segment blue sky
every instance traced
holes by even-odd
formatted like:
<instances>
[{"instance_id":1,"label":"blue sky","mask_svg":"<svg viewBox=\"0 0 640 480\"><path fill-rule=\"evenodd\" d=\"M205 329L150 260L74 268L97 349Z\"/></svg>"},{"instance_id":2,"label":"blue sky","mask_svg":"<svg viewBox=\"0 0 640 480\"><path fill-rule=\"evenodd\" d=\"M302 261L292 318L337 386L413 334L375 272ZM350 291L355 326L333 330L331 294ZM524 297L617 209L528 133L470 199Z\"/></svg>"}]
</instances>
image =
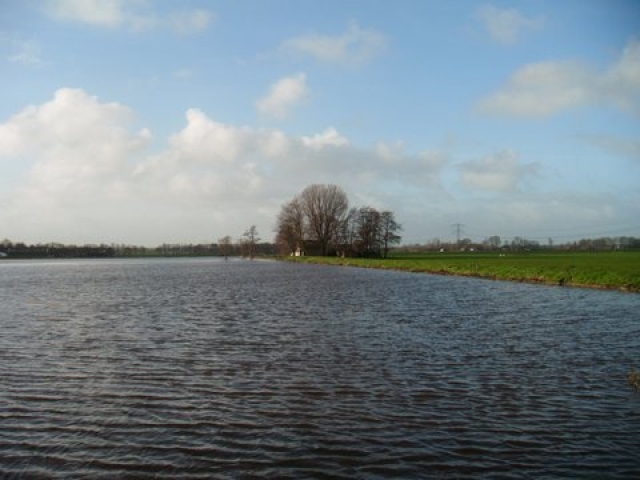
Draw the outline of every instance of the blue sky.
<instances>
[{"instance_id":1,"label":"blue sky","mask_svg":"<svg viewBox=\"0 0 640 480\"><path fill-rule=\"evenodd\" d=\"M404 227L405 244L456 238L451 224L464 223L463 234L477 241L492 235L560 241L589 236L640 235L640 3L634 0L485 2L389 1L328 1L4 0L0 6L0 238L29 242L160 244L214 242L225 234L237 238L254 223L264 240L271 240L279 207L310 183L334 183L344 188L353 204L393 210Z\"/></svg>"}]
</instances>

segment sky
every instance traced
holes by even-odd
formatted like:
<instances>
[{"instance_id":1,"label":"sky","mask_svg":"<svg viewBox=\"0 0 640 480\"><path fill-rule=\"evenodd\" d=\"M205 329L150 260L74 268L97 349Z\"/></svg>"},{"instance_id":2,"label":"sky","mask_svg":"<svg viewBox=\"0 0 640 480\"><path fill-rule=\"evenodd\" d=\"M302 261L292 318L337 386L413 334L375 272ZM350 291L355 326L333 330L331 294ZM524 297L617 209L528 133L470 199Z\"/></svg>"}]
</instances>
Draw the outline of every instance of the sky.
<instances>
[{"instance_id":1,"label":"sky","mask_svg":"<svg viewBox=\"0 0 640 480\"><path fill-rule=\"evenodd\" d=\"M640 235L640 2L633 0L537 0L510 2L403 0L219 0L0 0L0 238L29 243L111 244L214 243L226 234L237 239L253 224L264 241L273 241L276 218L281 206L310 184L336 184L345 190L352 205L392 211L403 226L403 244L455 240L459 224L462 236L478 241L494 235L560 243L586 237Z\"/></svg>"}]
</instances>

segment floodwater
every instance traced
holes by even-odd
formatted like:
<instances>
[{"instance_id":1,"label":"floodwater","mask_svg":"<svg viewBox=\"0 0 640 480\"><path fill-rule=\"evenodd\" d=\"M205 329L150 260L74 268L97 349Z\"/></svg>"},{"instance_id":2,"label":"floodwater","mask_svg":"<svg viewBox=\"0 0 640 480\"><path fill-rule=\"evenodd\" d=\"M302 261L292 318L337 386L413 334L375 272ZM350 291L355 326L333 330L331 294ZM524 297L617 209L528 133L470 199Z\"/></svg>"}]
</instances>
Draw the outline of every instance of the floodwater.
<instances>
[{"instance_id":1,"label":"floodwater","mask_svg":"<svg viewBox=\"0 0 640 480\"><path fill-rule=\"evenodd\" d=\"M204 259L158 259L152 260L0 261L0 474L1 478L204 478L640 478L640 395L627 384L626 374L640 367L640 295L394 272L259 261Z\"/></svg>"}]
</instances>

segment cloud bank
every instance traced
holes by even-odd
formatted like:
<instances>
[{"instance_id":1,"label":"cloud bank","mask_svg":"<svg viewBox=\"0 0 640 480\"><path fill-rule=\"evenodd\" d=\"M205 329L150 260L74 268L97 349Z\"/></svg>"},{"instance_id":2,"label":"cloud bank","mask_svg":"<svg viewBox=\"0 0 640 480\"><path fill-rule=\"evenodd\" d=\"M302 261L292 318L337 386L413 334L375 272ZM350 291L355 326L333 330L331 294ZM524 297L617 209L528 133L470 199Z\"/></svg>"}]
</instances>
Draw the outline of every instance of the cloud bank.
<instances>
[{"instance_id":1,"label":"cloud bank","mask_svg":"<svg viewBox=\"0 0 640 480\"><path fill-rule=\"evenodd\" d=\"M384 154L378 149L368 150L355 147L333 127L307 136L292 136L278 130L236 126L216 121L197 108L186 111L184 127L169 136L164 147L158 152L149 152L151 133L148 129L133 129L134 114L127 106L113 102L103 102L80 89L63 88L55 92L52 99L40 105L28 106L0 125L0 165L22 166L24 181L16 190L4 193L0 221L17 238L44 241L116 241L152 244L162 241L211 241L224 235L242 231L250 224L257 224L268 239L279 206L309 183L353 183L358 185L353 198L370 198L366 192L374 192L389 182L427 191L437 189L439 173L445 162L440 154L411 155L390 146ZM38 231L56 232L56 239L40 239Z\"/></svg>"},{"instance_id":2,"label":"cloud bank","mask_svg":"<svg viewBox=\"0 0 640 480\"><path fill-rule=\"evenodd\" d=\"M461 221L461 208L474 218L481 218L484 232L473 232L476 236L525 234L533 228L548 232L576 222L609 222L637 207L620 202L613 194L575 194L569 191L537 193L529 186L538 179L539 164L523 162L515 150L499 150L466 162L456 162L447 149L411 153L400 143L379 143L369 148L358 147L333 127L297 137L280 130L234 125L215 120L198 108L187 109L182 127L164 139L155 139L156 149L151 150L152 133L147 128L136 128L134 111L118 102L104 102L80 89L62 88L44 103L26 107L0 124L0 169L20 172L21 184L0 193L0 222L14 241L81 243L130 243L154 246L164 242L211 242L227 234L237 238L249 225L256 224L263 239L269 240L280 205L311 183L335 183L343 186L354 204L391 209L405 226L404 237L407 242L420 242L449 231L451 223Z\"/></svg>"}]
</instances>

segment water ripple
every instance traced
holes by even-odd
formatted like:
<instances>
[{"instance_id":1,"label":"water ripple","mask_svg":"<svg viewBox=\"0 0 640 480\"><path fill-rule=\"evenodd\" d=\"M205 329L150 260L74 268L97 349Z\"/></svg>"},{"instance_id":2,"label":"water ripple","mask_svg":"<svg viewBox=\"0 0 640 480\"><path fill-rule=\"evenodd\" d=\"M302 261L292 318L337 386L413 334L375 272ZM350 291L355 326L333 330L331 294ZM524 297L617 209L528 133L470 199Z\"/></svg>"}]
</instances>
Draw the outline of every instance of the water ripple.
<instances>
[{"instance_id":1,"label":"water ripple","mask_svg":"<svg viewBox=\"0 0 640 480\"><path fill-rule=\"evenodd\" d=\"M640 296L401 273L273 263L191 260L15 262L0 265L0 475L9 478L400 478L416 477L471 478L591 477L626 478L640 477L640 395L629 389L624 376L632 368L640 367Z\"/></svg>"}]
</instances>

